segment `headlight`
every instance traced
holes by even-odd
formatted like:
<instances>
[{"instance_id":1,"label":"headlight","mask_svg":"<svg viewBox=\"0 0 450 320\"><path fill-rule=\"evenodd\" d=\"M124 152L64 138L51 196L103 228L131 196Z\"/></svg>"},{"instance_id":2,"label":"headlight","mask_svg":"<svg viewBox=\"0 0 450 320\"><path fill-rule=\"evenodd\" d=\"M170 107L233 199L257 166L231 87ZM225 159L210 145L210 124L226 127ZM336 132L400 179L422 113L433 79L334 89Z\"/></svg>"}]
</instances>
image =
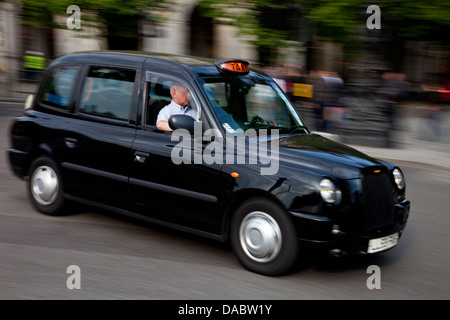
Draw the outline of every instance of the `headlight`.
<instances>
[{"instance_id":1,"label":"headlight","mask_svg":"<svg viewBox=\"0 0 450 320\"><path fill-rule=\"evenodd\" d=\"M403 190L405 187L405 180L403 175L399 169L397 168L396 167L393 171L394 180L397 186L400 190Z\"/></svg>"},{"instance_id":2,"label":"headlight","mask_svg":"<svg viewBox=\"0 0 450 320\"><path fill-rule=\"evenodd\" d=\"M320 183L319 185L320 191L321 196L325 202L332 204L337 204L340 202L341 198L341 192L338 187L336 187L334 183L328 179L323 179Z\"/></svg>"}]
</instances>

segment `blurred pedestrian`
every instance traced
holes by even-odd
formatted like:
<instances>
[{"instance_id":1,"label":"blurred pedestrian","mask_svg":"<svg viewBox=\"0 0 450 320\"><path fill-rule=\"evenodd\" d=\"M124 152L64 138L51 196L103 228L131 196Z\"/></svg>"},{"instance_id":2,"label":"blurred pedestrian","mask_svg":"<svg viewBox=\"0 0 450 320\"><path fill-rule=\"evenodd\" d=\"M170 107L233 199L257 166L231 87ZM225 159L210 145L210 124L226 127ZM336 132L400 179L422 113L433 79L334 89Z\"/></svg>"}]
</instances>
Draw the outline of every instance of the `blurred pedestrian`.
<instances>
[{"instance_id":1,"label":"blurred pedestrian","mask_svg":"<svg viewBox=\"0 0 450 320\"><path fill-rule=\"evenodd\" d=\"M319 71L310 71L306 78L306 83L313 86L313 95L312 102L314 105L314 125L316 130L323 131L325 127L324 124L323 113L324 109L326 89L325 86L325 82L321 75Z\"/></svg>"},{"instance_id":2,"label":"blurred pedestrian","mask_svg":"<svg viewBox=\"0 0 450 320\"><path fill-rule=\"evenodd\" d=\"M26 79L32 81L39 81L45 69L46 65L46 60L42 52L26 51L25 55L23 59L23 64L25 71L26 75Z\"/></svg>"},{"instance_id":3,"label":"blurred pedestrian","mask_svg":"<svg viewBox=\"0 0 450 320\"><path fill-rule=\"evenodd\" d=\"M326 131L334 130L342 120L344 109L340 101L343 93L344 83L342 79L336 72L324 71L314 71L316 72L311 72L308 78L309 84L313 84L313 100L316 105L316 125L319 130Z\"/></svg>"},{"instance_id":4,"label":"blurred pedestrian","mask_svg":"<svg viewBox=\"0 0 450 320\"><path fill-rule=\"evenodd\" d=\"M405 80L405 75L398 73L387 72L383 74L381 86L377 92L378 99L382 102L384 107L383 112L387 119L389 127L389 130L393 130L395 126L396 109L399 103L407 98L409 92L409 88L408 84Z\"/></svg>"},{"instance_id":5,"label":"blurred pedestrian","mask_svg":"<svg viewBox=\"0 0 450 320\"><path fill-rule=\"evenodd\" d=\"M419 119L421 124L418 128L418 133L417 138L430 141L439 141L441 135L443 115L442 105L440 103L439 98L435 91L424 85L423 87L427 93L427 100L420 105L416 108L416 114Z\"/></svg>"}]
</instances>

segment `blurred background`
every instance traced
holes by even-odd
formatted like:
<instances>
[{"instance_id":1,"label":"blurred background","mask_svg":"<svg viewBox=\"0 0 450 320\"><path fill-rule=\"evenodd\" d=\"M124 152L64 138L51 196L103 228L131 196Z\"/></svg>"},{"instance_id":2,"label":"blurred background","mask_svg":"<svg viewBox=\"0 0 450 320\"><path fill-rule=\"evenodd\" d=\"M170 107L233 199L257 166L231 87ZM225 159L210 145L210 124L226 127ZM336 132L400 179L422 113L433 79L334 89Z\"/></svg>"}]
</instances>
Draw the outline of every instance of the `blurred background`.
<instances>
[{"instance_id":1,"label":"blurred background","mask_svg":"<svg viewBox=\"0 0 450 320\"><path fill-rule=\"evenodd\" d=\"M450 107L450 3L446 1L391 0L379 1L345 0L340 1L324 0L319 1L307 0L276 1L268 0L239 1L227 0L150 0L116 1L0 0L0 97L4 99L25 99L29 93L34 93L46 66L57 56L77 51L96 50L137 50L207 57L215 59L236 58L244 59L273 76L295 104L310 129L326 133L347 143L380 147L394 147L407 143L404 137L449 144L450 140L448 111ZM380 10L367 10L373 4Z\"/></svg>"}]
</instances>

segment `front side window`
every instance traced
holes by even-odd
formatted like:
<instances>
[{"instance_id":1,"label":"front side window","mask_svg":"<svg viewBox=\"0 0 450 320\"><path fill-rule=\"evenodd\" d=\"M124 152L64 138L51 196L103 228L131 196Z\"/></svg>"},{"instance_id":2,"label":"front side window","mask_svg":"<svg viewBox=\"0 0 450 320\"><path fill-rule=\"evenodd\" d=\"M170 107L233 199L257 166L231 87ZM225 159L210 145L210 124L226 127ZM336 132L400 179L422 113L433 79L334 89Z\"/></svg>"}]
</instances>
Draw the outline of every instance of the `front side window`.
<instances>
[{"instance_id":1,"label":"front side window","mask_svg":"<svg viewBox=\"0 0 450 320\"><path fill-rule=\"evenodd\" d=\"M133 96L136 71L132 70L119 69L102 67L91 67L87 76L84 82L82 92L79 110L80 113L118 120L128 120L129 116L129 112Z\"/></svg>"},{"instance_id":2,"label":"front side window","mask_svg":"<svg viewBox=\"0 0 450 320\"><path fill-rule=\"evenodd\" d=\"M46 104L54 107L62 109L67 110L68 106L76 80L77 75L80 68L79 66L62 66L54 70L48 79L43 90L41 101Z\"/></svg>"},{"instance_id":3,"label":"front side window","mask_svg":"<svg viewBox=\"0 0 450 320\"><path fill-rule=\"evenodd\" d=\"M193 91L186 81L180 78L160 73L146 71L147 93L147 106L146 106L144 123L155 127L157 124L158 116L164 107L170 104L172 100L171 89L174 86L182 87L184 92L188 99L186 108L184 112L198 121L201 118L199 105Z\"/></svg>"}]
</instances>

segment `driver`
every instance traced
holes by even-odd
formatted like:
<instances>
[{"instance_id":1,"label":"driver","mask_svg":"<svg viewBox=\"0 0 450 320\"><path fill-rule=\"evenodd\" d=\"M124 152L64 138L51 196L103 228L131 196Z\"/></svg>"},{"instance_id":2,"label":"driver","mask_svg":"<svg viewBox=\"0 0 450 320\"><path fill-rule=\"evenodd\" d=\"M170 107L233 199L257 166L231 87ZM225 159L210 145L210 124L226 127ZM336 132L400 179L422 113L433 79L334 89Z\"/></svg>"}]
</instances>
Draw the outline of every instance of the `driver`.
<instances>
[{"instance_id":1,"label":"driver","mask_svg":"<svg viewBox=\"0 0 450 320\"><path fill-rule=\"evenodd\" d=\"M170 104L166 106L159 112L156 123L158 129L165 131L173 131L170 127L168 121L170 116L178 114L186 115L190 116L196 120L198 117L197 110L188 105L191 96L186 86L178 82L172 84L170 91L172 99Z\"/></svg>"}]
</instances>

